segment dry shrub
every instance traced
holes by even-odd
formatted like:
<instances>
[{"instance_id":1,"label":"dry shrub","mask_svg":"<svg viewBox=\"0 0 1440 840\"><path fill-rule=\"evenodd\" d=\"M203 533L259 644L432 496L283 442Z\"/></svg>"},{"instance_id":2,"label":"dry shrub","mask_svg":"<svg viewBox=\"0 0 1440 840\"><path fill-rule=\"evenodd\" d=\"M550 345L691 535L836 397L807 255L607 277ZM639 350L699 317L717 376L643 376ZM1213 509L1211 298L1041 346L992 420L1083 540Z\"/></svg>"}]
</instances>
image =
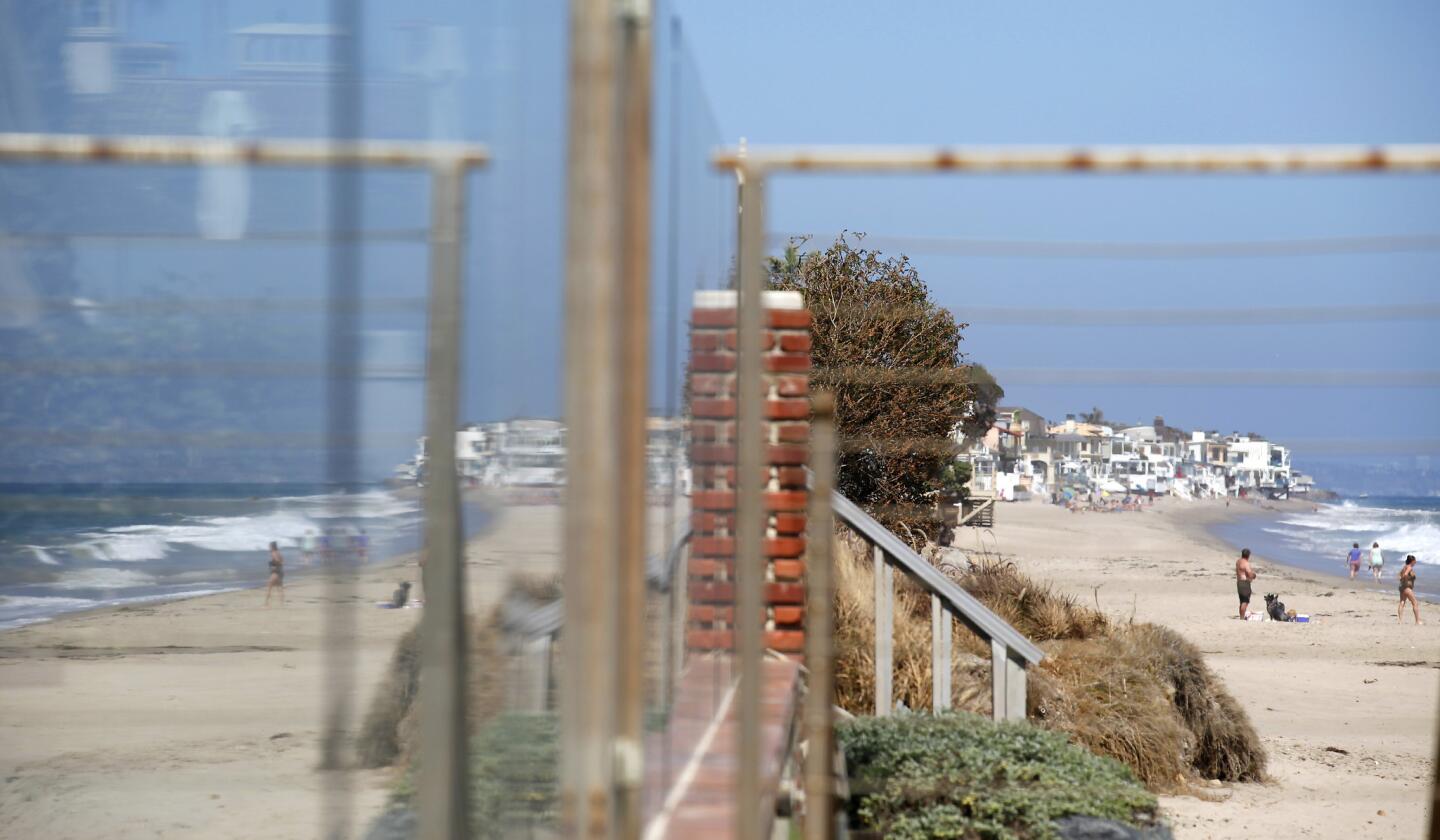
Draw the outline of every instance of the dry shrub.
<instances>
[{"instance_id":1,"label":"dry shrub","mask_svg":"<svg viewBox=\"0 0 1440 840\"><path fill-rule=\"evenodd\" d=\"M389 766L401 760L408 762L417 740L420 669L419 623L400 638L381 684L368 710L356 742L357 760L362 767L371 768ZM468 653L468 677L469 721L476 729L506 711L507 652L501 622L501 609L498 605L481 621L471 621L470 646ZM531 603L544 603L560 597L559 577L516 575L508 581L504 600L519 599Z\"/></svg>"},{"instance_id":2,"label":"dry shrub","mask_svg":"<svg viewBox=\"0 0 1440 840\"><path fill-rule=\"evenodd\" d=\"M847 536L836 541L835 584L835 673L837 704L855 714L872 714L874 710L874 641L875 635L874 574L867 547L858 538ZM931 687L929 598L913 584L897 579L894 613L894 699L912 709L930 709L932 694Z\"/></svg>"},{"instance_id":3,"label":"dry shrub","mask_svg":"<svg viewBox=\"0 0 1440 840\"><path fill-rule=\"evenodd\" d=\"M560 599L563 594L562 580L559 574L542 575L536 574L517 574L511 576L507 582L506 598L522 597L539 604L545 604Z\"/></svg>"},{"instance_id":4,"label":"dry shrub","mask_svg":"<svg viewBox=\"0 0 1440 840\"><path fill-rule=\"evenodd\" d=\"M1042 725L1069 733L1078 743L1099 754L1110 756L1128 765L1151 790L1181 789L1190 775L1194 740L1181 719L1165 687L1135 654L1128 632L1122 631L1112 635L1093 639L1052 643L1046 659L1031 674L1043 673L1052 678L1052 698L1033 709Z\"/></svg>"},{"instance_id":5,"label":"dry shrub","mask_svg":"<svg viewBox=\"0 0 1440 840\"><path fill-rule=\"evenodd\" d=\"M402 635L398 641L380 687L370 705L356 742L357 760L362 768L375 768L389 766L400 756L403 747L400 734L401 724L409 713L418 689L420 668L419 627L418 623Z\"/></svg>"},{"instance_id":6,"label":"dry shrub","mask_svg":"<svg viewBox=\"0 0 1440 840\"><path fill-rule=\"evenodd\" d=\"M956 579L966 590L1005 618L1021 633L1036 643L1054 640L1081 640L1105 635L1111 631L1111 622L1102 613L1078 603L1072 596L1055 592L1050 585L1040 583L1022 574L1010 563L992 561L976 565Z\"/></svg>"},{"instance_id":7,"label":"dry shrub","mask_svg":"<svg viewBox=\"0 0 1440 840\"><path fill-rule=\"evenodd\" d=\"M1154 624L1141 624L1130 630L1134 656L1148 658L1148 667L1169 689L1175 707L1195 739L1192 764L1202 777L1238 781L1264 781L1266 757L1258 735L1244 710L1228 692L1219 678L1206 665L1200 650L1171 629Z\"/></svg>"},{"instance_id":8,"label":"dry shrub","mask_svg":"<svg viewBox=\"0 0 1440 840\"><path fill-rule=\"evenodd\" d=\"M1046 649L1047 657L1029 672L1027 698L1029 716L1039 725L1065 732L1090 750L1123 761L1149 787L1160 792L1182 789L1195 778L1258 782L1264 778L1265 756L1258 737L1243 711L1205 664L1201 652L1170 629L1153 625L1115 624L1103 614L1020 573L1012 564L991 562L951 575L957 582L1015 628ZM836 703L856 715L873 713L874 575L868 546L845 530L836 539ZM931 702L930 601L922 591L898 578L895 609L894 698L912 709L929 709ZM990 647L972 633L957 633L953 665L954 707L984 715L991 714Z\"/></svg>"}]
</instances>

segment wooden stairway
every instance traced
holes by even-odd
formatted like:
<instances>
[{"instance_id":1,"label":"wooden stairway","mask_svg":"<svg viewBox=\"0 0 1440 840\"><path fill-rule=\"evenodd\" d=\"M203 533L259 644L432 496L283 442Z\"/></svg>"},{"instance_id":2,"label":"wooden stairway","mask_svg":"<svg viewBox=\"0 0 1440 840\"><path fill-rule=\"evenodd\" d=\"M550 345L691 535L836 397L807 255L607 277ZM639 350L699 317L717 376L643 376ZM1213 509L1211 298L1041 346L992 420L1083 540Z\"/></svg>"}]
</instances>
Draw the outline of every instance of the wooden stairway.
<instances>
[{"instance_id":1,"label":"wooden stairway","mask_svg":"<svg viewBox=\"0 0 1440 840\"><path fill-rule=\"evenodd\" d=\"M993 528L996 498L992 496L972 496L966 501L965 511L959 520L958 525L988 528Z\"/></svg>"}]
</instances>

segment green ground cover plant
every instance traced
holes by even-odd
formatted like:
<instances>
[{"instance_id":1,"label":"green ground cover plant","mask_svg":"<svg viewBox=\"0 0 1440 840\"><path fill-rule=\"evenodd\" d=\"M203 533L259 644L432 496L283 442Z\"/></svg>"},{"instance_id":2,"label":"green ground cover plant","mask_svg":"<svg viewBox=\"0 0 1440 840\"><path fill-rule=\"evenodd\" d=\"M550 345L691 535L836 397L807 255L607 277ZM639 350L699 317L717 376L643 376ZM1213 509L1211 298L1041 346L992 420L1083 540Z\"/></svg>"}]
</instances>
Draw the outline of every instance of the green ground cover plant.
<instances>
[{"instance_id":1,"label":"green ground cover plant","mask_svg":"<svg viewBox=\"0 0 1440 840\"><path fill-rule=\"evenodd\" d=\"M1124 764L1074 745L1064 734L1021 723L998 724L969 713L905 714L882 718L864 717L843 722L836 731L851 774L851 817L861 830L884 838L961 838L981 840L1027 840L1058 837L1054 821L1067 816L1086 815L1143 828L1155 823L1157 801Z\"/></svg>"}]
</instances>

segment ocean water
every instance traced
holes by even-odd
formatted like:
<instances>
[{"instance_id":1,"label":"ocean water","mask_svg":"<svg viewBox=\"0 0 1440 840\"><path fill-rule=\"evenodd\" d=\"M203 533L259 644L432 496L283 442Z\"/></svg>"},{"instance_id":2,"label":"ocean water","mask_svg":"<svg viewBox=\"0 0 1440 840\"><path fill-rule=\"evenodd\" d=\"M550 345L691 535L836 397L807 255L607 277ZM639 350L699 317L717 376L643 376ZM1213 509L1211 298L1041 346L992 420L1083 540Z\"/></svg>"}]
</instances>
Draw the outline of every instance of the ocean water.
<instances>
[{"instance_id":1,"label":"ocean water","mask_svg":"<svg viewBox=\"0 0 1440 840\"><path fill-rule=\"evenodd\" d=\"M1395 589L1398 571L1406 556L1412 554L1417 557L1417 593L1434 600L1440 597L1440 497L1371 497L1317 505L1317 510L1306 512L1286 512L1277 518L1249 517L1215 527L1214 532L1236 547L1248 547L1265 559L1348 578L1348 569L1344 561L1353 544L1358 543L1365 550L1378 541L1384 556L1384 578L1377 588L1364 565L1356 583L1368 588Z\"/></svg>"},{"instance_id":2,"label":"ocean water","mask_svg":"<svg viewBox=\"0 0 1440 840\"><path fill-rule=\"evenodd\" d=\"M362 530L369 539L371 561L418 548L421 519L419 501L376 486L341 491L322 485L169 484L155 485L0 484L0 629L18 626L93 607L199 595L264 584L268 576L268 543L278 542L290 572L304 569L298 546L306 532L347 527Z\"/></svg>"}]
</instances>

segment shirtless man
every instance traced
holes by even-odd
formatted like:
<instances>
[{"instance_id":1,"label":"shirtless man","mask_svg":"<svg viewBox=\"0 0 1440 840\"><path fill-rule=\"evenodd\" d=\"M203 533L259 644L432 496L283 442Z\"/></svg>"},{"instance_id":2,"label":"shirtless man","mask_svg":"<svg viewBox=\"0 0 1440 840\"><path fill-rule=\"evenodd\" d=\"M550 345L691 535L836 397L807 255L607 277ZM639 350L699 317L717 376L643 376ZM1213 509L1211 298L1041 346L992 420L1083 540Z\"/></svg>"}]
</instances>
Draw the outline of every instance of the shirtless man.
<instances>
[{"instance_id":1,"label":"shirtless man","mask_svg":"<svg viewBox=\"0 0 1440 840\"><path fill-rule=\"evenodd\" d=\"M1258 575L1250 563L1251 550L1245 547L1235 565L1239 606L1239 615L1242 620L1248 619L1248 608L1251 595L1251 583Z\"/></svg>"}]
</instances>

